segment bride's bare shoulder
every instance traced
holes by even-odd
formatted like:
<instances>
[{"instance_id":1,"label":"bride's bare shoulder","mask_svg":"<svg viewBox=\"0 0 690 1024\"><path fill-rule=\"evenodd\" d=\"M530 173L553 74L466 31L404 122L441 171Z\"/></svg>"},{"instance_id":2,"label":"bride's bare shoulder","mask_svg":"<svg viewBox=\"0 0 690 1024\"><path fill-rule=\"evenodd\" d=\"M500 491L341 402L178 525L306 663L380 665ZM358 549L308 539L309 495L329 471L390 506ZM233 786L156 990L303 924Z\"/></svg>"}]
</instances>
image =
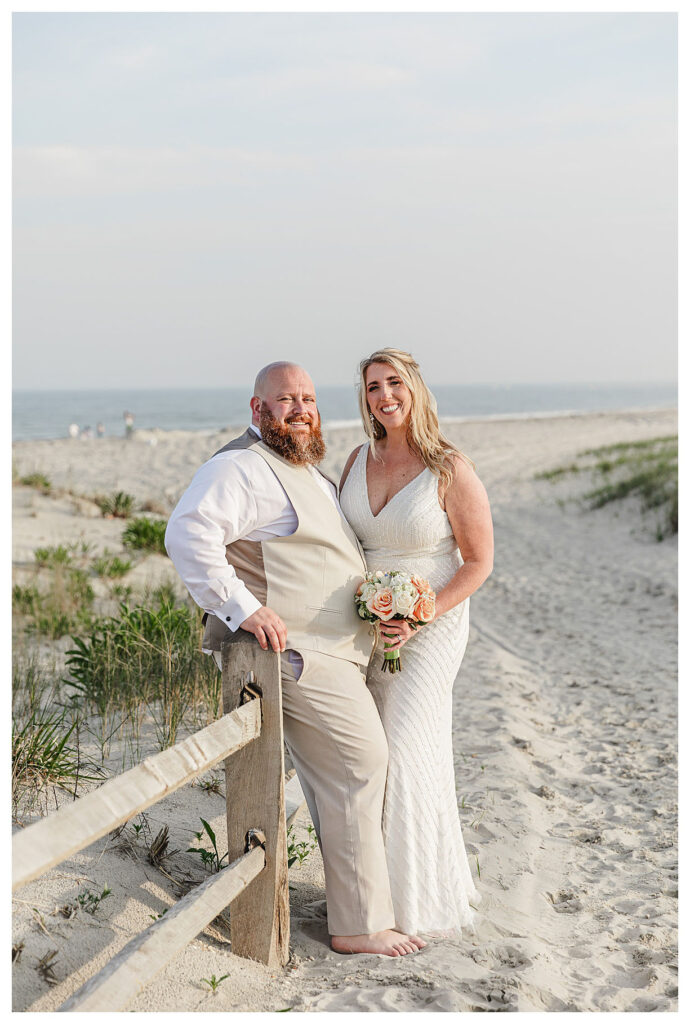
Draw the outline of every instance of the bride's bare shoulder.
<instances>
[{"instance_id":1,"label":"bride's bare shoulder","mask_svg":"<svg viewBox=\"0 0 690 1024\"><path fill-rule=\"evenodd\" d=\"M342 489L356 458L363 445L359 445L349 455L342 473L339 489L342 490Z\"/></svg>"}]
</instances>

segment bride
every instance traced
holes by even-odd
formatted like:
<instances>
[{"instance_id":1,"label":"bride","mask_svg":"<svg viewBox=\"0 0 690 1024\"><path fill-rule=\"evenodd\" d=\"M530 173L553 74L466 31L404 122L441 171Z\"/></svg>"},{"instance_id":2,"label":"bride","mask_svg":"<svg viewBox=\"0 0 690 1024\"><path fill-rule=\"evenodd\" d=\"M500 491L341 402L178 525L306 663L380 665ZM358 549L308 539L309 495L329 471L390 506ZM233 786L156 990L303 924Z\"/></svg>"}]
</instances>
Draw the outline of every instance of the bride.
<instances>
[{"instance_id":1,"label":"bride","mask_svg":"<svg viewBox=\"0 0 690 1024\"><path fill-rule=\"evenodd\" d=\"M456 798L452 742L453 711L452 689L467 643L469 624L469 597L491 573L493 552L492 523L487 495L470 461L440 434L435 400L423 380L418 365L409 354L394 348L383 348L360 363L360 410L369 441L352 452L342 473L340 498L342 509L363 546L369 570L403 569L427 579L437 595L434 621L418 628L405 619L381 623L381 636L368 669L367 682L378 707L389 743L389 762L383 820L384 838L397 928L411 934L460 935L462 927L473 927L474 909L481 898L475 886L463 842ZM381 671L382 645L401 650L402 671L393 675Z\"/></svg>"}]
</instances>

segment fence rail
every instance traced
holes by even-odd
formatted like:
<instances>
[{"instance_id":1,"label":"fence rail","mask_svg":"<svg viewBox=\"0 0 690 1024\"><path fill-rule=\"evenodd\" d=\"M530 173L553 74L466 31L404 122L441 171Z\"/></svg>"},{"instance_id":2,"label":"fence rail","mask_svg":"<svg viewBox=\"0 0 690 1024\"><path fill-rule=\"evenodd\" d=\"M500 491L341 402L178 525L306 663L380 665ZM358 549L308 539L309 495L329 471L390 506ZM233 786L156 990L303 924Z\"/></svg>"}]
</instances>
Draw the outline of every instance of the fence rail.
<instances>
[{"instance_id":1,"label":"fence rail","mask_svg":"<svg viewBox=\"0 0 690 1024\"><path fill-rule=\"evenodd\" d=\"M289 956L289 898L287 880L287 828L305 801L296 776L285 787L279 656L263 650L245 633L223 645L223 717L173 747L148 758L135 767L13 836L13 891L41 875L221 761L225 760L229 866L194 888L148 928L134 938L60 1007L61 1011L120 1010L194 937L231 903L230 917L232 952L274 966L284 966Z\"/></svg>"}]
</instances>

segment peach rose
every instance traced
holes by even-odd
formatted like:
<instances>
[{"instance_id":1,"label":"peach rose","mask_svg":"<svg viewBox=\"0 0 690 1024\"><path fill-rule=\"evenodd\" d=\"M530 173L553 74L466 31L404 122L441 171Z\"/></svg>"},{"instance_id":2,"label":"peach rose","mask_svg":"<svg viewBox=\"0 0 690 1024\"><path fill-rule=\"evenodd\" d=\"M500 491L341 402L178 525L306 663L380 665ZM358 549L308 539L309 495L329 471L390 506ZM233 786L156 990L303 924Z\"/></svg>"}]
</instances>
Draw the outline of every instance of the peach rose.
<instances>
[{"instance_id":1,"label":"peach rose","mask_svg":"<svg viewBox=\"0 0 690 1024\"><path fill-rule=\"evenodd\" d=\"M420 594L432 594L434 593L428 581L415 575L411 575L411 581Z\"/></svg>"},{"instance_id":2,"label":"peach rose","mask_svg":"<svg viewBox=\"0 0 690 1024\"><path fill-rule=\"evenodd\" d=\"M381 588L365 603L368 610L384 621L389 620L395 614L394 609L393 595L390 588Z\"/></svg>"},{"instance_id":3,"label":"peach rose","mask_svg":"<svg viewBox=\"0 0 690 1024\"><path fill-rule=\"evenodd\" d=\"M415 606L411 617L415 620L423 622L429 622L434 618L435 610L435 597L433 594L423 593Z\"/></svg>"}]
</instances>

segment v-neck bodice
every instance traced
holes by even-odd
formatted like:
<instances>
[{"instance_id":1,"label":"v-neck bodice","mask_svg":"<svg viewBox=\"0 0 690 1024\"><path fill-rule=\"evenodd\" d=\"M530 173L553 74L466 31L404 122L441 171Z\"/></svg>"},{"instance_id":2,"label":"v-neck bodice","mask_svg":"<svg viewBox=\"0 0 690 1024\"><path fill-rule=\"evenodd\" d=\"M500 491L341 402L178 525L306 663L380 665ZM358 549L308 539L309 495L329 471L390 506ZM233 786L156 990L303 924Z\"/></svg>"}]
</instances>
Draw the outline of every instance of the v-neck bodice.
<instances>
[{"instance_id":1,"label":"v-neck bodice","mask_svg":"<svg viewBox=\"0 0 690 1024\"><path fill-rule=\"evenodd\" d=\"M462 563L450 523L438 500L438 479L426 468L393 496L375 517L369 502L366 473L369 444L364 444L358 452L340 496L341 506L347 519L363 546L368 569L406 568L426 578L435 590L445 585Z\"/></svg>"}]
</instances>

